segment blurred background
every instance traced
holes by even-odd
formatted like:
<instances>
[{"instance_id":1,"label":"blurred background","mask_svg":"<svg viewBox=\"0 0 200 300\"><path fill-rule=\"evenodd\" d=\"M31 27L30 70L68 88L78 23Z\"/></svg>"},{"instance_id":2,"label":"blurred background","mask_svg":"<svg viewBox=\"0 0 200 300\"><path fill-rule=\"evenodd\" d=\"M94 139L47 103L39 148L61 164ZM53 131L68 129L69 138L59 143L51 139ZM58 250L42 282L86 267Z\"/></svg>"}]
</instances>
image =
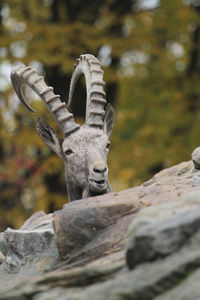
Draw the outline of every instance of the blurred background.
<instances>
[{"instance_id":1,"label":"blurred background","mask_svg":"<svg viewBox=\"0 0 200 300\"><path fill-rule=\"evenodd\" d=\"M60 208L67 200L62 161L54 155L40 139L35 130L36 117L41 116L57 130L56 126L43 103L28 89L26 93L37 113L32 114L20 104L11 86L9 77L12 66L19 63L30 65L45 77L46 82L53 87L56 94L60 94L63 102L67 100L71 75L76 58L81 54L89 53L98 57L103 66L106 85L107 101L111 102L116 112L116 120L111 139L111 146L108 162L113 190L118 191L141 184L160 170L185 160L190 160L191 151L200 144L200 0L87 0L0 0L0 231L4 230L7 226L18 228L32 213L41 209L48 213ZM85 80L80 79L75 93L73 111L78 121L83 122L85 111Z\"/></svg>"}]
</instances>

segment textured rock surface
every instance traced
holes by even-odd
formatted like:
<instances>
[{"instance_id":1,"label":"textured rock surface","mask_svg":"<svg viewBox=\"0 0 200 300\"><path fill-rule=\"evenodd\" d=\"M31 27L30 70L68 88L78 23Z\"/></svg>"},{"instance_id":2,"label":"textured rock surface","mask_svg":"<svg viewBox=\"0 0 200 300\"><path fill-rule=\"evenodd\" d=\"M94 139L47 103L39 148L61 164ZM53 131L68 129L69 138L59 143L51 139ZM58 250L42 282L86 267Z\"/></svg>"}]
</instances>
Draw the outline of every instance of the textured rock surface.
<instances>
[{"instance_id":1,"label":"textured rock surface","mask_svg":"<svg viewBox=\"0 0 200 300\"><path fill-rule=\"evenodd\" d=\"M192 270L190 276L184 280L179 283L176 287L167 292L163 295L156 297L155 300L167 300L171 299L182 300L186 300L190 299L191 300L195 300L200 299L200 290L199 286L200 278L200 268L199 270L192 272Z\"/></svg>"},{"instance_id":2,"label":"textured rock surface","mask_svg":"<svg viewBox=\"0 0 200 300\"><path fill-rule=\"evenodd\" d=\"M178 250L188 242L200 229L200 192L191 192L183 196L174 200L172 203L165 203L148 208L140 213L135 219L131 225L129 231L132 238L130 239L127 251L127 264L131 269L141 262L154 260L168 255Z\"/></svg>"},{"instance_id":3,"label":"textured rock surface","mask_svg":"<svg viewBox=\"0 0 200 300\"><path fill-rule=\"evenodd\" d=\"M18 230L13 230L9 228L1 234L0 249L3 252L2 263L0 267L0 290L6 290L14 283L26 278L28 277L36 276L42 273L60 260L60 256L53 237L54 233L52 223L52 215L47 215L43 212L38 212L25 222L23 226Z\"/></svg>"},{"instance_id":4,"label":"textured rock surface","mask_svg":"<svg viewBox=\"0 0 200 300\"><path fill-rule=\"evenodd\" d=\"M76 265L80 261L90 261L103 255L123 249L127 242L127 230L134 213L137 211L138 207L134 205L133 199L130 198L126 199L118 197L114 194L110 194L110 197L107 196L90 199L81 200L78 202L73 202L65 206L62 210L55 213L54 216L54 220L55 240L58 246L60 253L66 264L68 264L76 261Z\"/></svg>"},{"instance_id":5,"label":"textured rock surface","mask_svg":"<svg viewBox=\"0 0 200 300\"><path fill-rule=\"evenodd\" d=\"M200 171L195 168L191 160L160 172L141 186L118 193L113 193L89 199L85 199L67 204L53 215L49 215L39 212L27 221L20 230L8 230L0 235L0 258L3 262L0 267L0 299L8 300L47 300L110 299L124 300L129 299L156 299L160 300L175 299L181 300L200 299L199 285L200 273ZM20 264L11 268L9 264L9 256L12 262L17 262Z\"/></svg>"}]
</instances>

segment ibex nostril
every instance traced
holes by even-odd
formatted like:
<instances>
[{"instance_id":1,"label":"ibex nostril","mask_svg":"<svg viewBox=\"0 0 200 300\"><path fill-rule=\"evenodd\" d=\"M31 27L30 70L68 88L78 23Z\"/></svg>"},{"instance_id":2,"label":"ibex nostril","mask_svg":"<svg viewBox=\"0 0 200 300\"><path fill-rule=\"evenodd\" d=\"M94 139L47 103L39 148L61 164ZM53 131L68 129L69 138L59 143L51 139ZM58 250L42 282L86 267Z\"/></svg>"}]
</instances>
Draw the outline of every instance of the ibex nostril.
<instances>
[{"instance_id":1,"label":"ibex nostril","mask_svg":"<svg viewBox=\"0 0 200 300\"><path fill-rule=\"evenodd\" d=\"M94 172L99 173L105 173L107 171L107 167L98 167L100 168L94 167L93 170Z\"/></svg>"},{"instance_id":2,"label":"ibex nostril","mask_svg":"<svg viewBox=\"0 0 200 300\"><path fill-rule=\"evenodd\" d=\"M107 167L105 167L102 172L105 173L107 171Z\"/></svg>"},{"instance_id":3,"label":"ibex nostril","mask_svg":"<svg viewBox=\"0 0 200 300\"><path fill-rule=\"evenodd\" d=\"M97 173L101 173L101 170L97 169L98 168L93 168L93 171Z\"/></svg>"}]
</instances>

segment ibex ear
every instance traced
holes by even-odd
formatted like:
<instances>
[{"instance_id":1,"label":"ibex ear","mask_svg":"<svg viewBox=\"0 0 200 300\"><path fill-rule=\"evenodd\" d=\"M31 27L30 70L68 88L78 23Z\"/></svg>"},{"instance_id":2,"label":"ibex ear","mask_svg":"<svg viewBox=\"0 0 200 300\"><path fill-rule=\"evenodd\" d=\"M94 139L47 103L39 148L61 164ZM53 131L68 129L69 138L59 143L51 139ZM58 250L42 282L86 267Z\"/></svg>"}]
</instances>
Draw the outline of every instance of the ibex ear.
<instances>
[{"instance_id":1,"label":"ibex ear","mask_svg":"<svg viewBox=\"0 0 200 300\"><path fill-rule=\"evenodd\" d=\"M36 124L36 129L40 137L60 158L63 158L62 145L63 139L58 136L55 132L43 119L39 118L38 117Z\"/></svg>"},{"instance_id":2,"label":"ibex ear","mask_svg":"<svg viewBox=\"0 0 200 300\"><path fill-rule=\"evenodd\" d=\"M115 115L114 110L111 104L109 102L106 106L105 110L104 123L104 130L105 132L108 136L109 137L112 131L114 124Z\"/></svg>"}]
</instances>

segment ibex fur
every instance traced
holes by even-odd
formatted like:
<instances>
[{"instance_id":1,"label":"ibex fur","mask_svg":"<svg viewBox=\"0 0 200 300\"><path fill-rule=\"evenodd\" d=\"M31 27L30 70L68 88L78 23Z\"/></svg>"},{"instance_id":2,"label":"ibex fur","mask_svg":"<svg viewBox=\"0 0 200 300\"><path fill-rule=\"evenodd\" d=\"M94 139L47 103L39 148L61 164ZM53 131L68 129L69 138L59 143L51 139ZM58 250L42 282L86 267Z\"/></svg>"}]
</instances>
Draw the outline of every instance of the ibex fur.
<instances>
[{"instance_id":1,"label":"ibex fur","mask_svg":"<svg viewBox=\"0 0 200 300\"><path fill-rule=\"evenodd\" d=\"M39 118L37 121L36 128L42 140L64 161L65 169L67 190L70 201L76 200L87 197L111 192L111 188L108 179L107 157L109 149L109 139L114 123L114 110L110 104L106 104L105 93L103 90L104 82L102 78L103 74L100 63L93 55L86 54L80 56L75 65L71 81L69 94L68 107L71 103L76 83L79 77L83 74L85 75L87 92L86 113L86 117L85 124L81 126L74 121L73 114L68 111L65 103L61 102L60 96L54 94L53 88L46 85L42 76L38 76L35 70L30 67L26 67L22 65L15 67L11 73L11 80L16 93L23 104L33 112L33 110L26 101L21 89L22 85L26 84L34 90L43 100L63 133L64 138L59 137L51 127L43 120Z\"/></svg>"}]
</instances>

